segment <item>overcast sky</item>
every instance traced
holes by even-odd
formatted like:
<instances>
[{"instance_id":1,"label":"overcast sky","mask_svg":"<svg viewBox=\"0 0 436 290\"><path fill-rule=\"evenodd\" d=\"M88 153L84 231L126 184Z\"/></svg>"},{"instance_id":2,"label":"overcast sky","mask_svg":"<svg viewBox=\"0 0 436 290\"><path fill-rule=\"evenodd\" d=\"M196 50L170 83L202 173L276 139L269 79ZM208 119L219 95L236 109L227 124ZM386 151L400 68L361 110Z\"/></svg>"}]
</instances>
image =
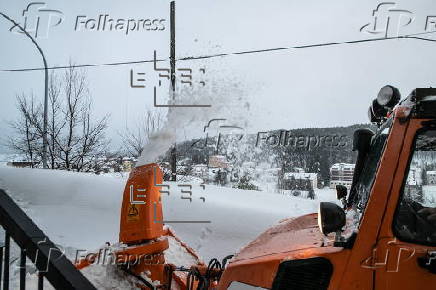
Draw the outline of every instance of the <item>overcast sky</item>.
<instances>
[{"instance_id":1,"label":"overcast sky","mask_svg":"<svg viewBox=\"0 0 436 290\"><path fill-rule=\"evenodd\" d=\"M230 117L240 111L244 118L234 118L236 123L245 118L247 122L237 125L246 126L248 131L253 132L276 128L290 129L294 128L338 126L367 122L367 108L381 86L388 84L397 86L404 97L415 87L436 86L434 70L436 43L416 40L389 40L357 44L276 51L242 55L234 55L206 60L179 61L178 68L193 68L195 94L202 94L201 89L214 88L213 97L216 103L234 100L233 109L210 110L210 118ZM194 56L282 47L383 37L384 33L372 34L359 29L367 23L374 23L373 12L381 1L289 1L178 0L176 4L176 57ZM49 66L66 65L71 60L77 64L95 64L152 59L154 49L160 58L167 58L169 54L169 1L149 0L144 1L45 1L46 8L62 12L40 11L41 21L48 21L44 13L51 14L51 26L47 31L42 23L37 40L45 52ZM111 113L109 134L116 145L119 141L116 133L134 124L147 109L153 109L153 87L158 83L152 64L90 67L86 69L96 117ZM17 94L32 92L43 100L44 71L18 72L0 72L0 129L4 139L10 132L6 121L16 118L15 99ZM32 43L23 35L9 31L10 23L0 18L0 70L42 67L41 58ZM399 22L400 34L425 32L427 16L436 15L436 4L431 0L422 1L397 1L391 12L391 23ZM83 22L106 14L114 20L163 19L163 30L151 31L141 30L100 31L86 29ZM31 1L1 0L0 10L24 25L23 11ZM130 88L130 69L145 73L145 88ZM184 134L189 137L198 135L202 127L190 127ZM161 87L159 100L165 101L166 91ZM201 67L206 69L205 75L196 74ZM30 20L36 15L34 11L26 14ZM436 30L435 25L430 23L426 30ZM54 27L59 15L63 21ZM395 36L391 25L388 36ZM161 67L169 67L169 63L161 63ZM198 83L205 80L204 88ZM74 29L79 18L78 30ZM378 25L377 30L383 29L383 25ZM398 12L399 9L413 12Z\"/></svg>"}]
</instances>

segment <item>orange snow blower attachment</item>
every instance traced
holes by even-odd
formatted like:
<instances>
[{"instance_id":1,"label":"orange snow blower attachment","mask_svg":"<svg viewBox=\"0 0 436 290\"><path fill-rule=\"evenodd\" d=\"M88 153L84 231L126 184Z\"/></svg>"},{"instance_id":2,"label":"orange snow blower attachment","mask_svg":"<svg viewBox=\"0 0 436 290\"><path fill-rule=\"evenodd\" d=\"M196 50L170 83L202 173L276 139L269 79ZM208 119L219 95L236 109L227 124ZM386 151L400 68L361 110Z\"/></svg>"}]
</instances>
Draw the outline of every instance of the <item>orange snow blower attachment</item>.
<instances>
[{"instance_id":1,"label":"orange snow blower attachment","mask_svg":"<svg viewBox=\"0 0 436 290\"><path fill-rule=\"evenodd\" d=\"M141 289L171 289L174 284L179 289L187 289L187 283L193 287L198 285L199 281L188 277L193 276L189 272L206 274L207 267L200 259L193 250L186 245L168 228L164 226L160 191L163 181L163 176L158 164L154 163L134 168L130 175L125 187L121 212L119 240L120 244L112 246L108 245L96 253L92 253L76 263L76 268L82 269L105 260L105 256L109 252L119 269L135 277L141 282L136 285ZM210 270L213 277L221 274ZM171 243L171 250L166 251ZM186 266L184 261L189 261Z\"/></svg>"},{"instance_id":2,"label":"orange snow blower attachment","mask_svg":"<svg viewBox=\"0 0 436 290\"><path fill-rule=\"evenodd\" d=\"M130 272L137 275L148 271L152 280L164 281L168 280L165 269L165 259L163 253L169 246L168 239L164 236L162 208L160 193L160 186L163 181L162 172L157 163L154 163L134 168L130 174L124 190L121 212L119 241L129 246L117 252L117 255L125 257L124 261L132 262L129 259L134 259L135 263Z\"/></svg>"},{"instance_id":3,"label":"orange snow blower attachment","mask_svg":"<svg viewBox=\"0 0 436 290\"><path fill-rule=\"evenodd\" d=\"M162 207L160 193L160 186L163 181L162 172L157 163L153 163L134 168L130 174L124 190L121 214L119 240L126 244L136 244L161 237L164 233L163 229L162 214Z\"/></svg>"},{"instance_id":4,"label":"orange snow blower attachment","mask_svg":"<svg viewBox=\"0 0 436 290\"><path fill-rule=\"evenodd\" d=\"M169 248L169 244L167 236L167 231L164 231L162 219L162 208L160 194L160 186L163 181L161 170L157 164L153 163L134 168L130 174L124 190L122 207L121 208L120 231L119 236L120 246L114 249L113 254L116 263L124 270L140 279L142 273L149 273L147 276L153 281L167 281L169 277L165 262L164 251ZM101 255L108 249L89 256L75 265L80 270L81 269L104 259Z\"/></svg>"},{"instance_id":5,"label":"orange snow blower attachment","mask_svg":"<svg viewBox=\"0 0 436 290\"><path fill-rule=\"evenodd\" d=\"M153 286L143 287L143 285L138 285L143 289L171 289L172 284L177 284L179 289L186 289L187 274L184 271L180 272L173 272L176 268L175 264L168 263L166 254L163 252L169 248L169 239L173 246L176 245L185 253L190 256L190 261L199 261L187 267L192 267L206 268L192 249L179 240L169 228L164 228L161 198L161 188L163 181L163 174L158 164L152 163L147 165L136 167L131 173L125 187L121 211L120 230L119 238L121 243L125 244L128 246L116 252L117 256L123 258L124 263L130 264L130 268L126 271L140 279L145 274L151 281L159 281L159 286ZM197 285L198 281L193 281L192 285Z\"/></svg>"}]
</instances>

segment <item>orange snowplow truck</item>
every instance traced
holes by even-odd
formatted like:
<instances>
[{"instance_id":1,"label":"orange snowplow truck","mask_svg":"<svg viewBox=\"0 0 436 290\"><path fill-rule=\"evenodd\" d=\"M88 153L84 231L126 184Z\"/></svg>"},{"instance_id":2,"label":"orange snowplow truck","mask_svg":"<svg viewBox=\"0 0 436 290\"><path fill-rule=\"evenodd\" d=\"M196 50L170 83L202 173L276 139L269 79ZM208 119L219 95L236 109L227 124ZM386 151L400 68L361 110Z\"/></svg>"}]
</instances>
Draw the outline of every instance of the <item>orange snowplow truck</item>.
<instances>
[{"instance_id":1,"label":"orange snowplow truck","mask_svg":"<svg viewBox=\"0 0 436 290\"><path fill-rule=\"evenodd\" d=\"M135 168L126 185L121 216L120 241L127 245L120 253L120 257L131 257L139 253L150 255L131 267L129 273L143 280L142 288L169 289L272 289L276 290L327 289L436 289L436 88L416 88L407 98L401 101L398 89L391 86L384 86L369 108L369 116L376 130L360 129L354 133L353 148L357 153L356 163L352 185L349 193L343 185L336 187L338 202L321 202L317 213L284 220L262 234L227 261L212 260L208 265L199 260L194 251L181 242L162 222L162 205L160 201L162 175L157 163ZM167 259L166 250L175 240L197 263L189 265L174 265ZM144 204L132 204L132 192L135 188L146 189Z\"/></svg>"}]
</instances>

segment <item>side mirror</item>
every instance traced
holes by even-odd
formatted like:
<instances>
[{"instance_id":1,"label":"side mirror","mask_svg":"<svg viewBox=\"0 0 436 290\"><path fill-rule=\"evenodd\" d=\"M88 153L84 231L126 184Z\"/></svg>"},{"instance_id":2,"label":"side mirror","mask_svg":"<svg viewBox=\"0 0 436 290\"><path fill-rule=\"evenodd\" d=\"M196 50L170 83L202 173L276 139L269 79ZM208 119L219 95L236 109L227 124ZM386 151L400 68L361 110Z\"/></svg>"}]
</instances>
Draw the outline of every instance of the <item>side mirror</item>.
<instances>
[{"instance_id":1,"label":"side mirror","mask_svg":"<svg viewBox=\"0 0 436 290\"><path fill-rule=\"evenodd\" d=\"M374 99L368 110L368 117L371 123L378 123L382 122L385 117L387 116L388 110L384 107L378 103L376 99Z\"/></svg>"},{"instance_id":2,"label":"side mirror","mask_svg":"<svg viewBox=\"0 0 436 290\"><path fill-rule=\"evenodd\" d=\"M347 192L347 187L343 185L336 185L336 195L337 199L341 201L344 209L345 211L346 207L347 201L346 202Z\"/></svg>"},{"instance_id":3,"label":"side mirror","mask_svg":"<svg viewBox=\"0 0 436 290\"><path fill-rule=\"evenodd\" d=\"M369 129L363 128L355 131L353 135L353 151L357 151L360 153L366 153L369 149L371 142L373 135L374 137L374 132Z\"/></svg>"},{"instance_id":4,"label":"side mirror","mask_svg":"<svg viewBox=\"0 0 436 290\"><path fill-rule=\"evenodd\" d=\"M328 235L328 234L333 232L340 233L342 229L346 223L346 216L344 210L334 203L326 202L320 202L318 213L318 223L320 230L324 235Z\"/></svg>"},{"instance_id":5,"label":"side mirror","mask_svg":"<svg viewBox=\"0 0 436 290\"><path fill-rule=\"evenodd\" d=\"M341 199L346 198L347 194L347 190L346 186L342 185L336 185L336 191L337 199L339 200L343 200Z\"/></svg>"}]
</instances>

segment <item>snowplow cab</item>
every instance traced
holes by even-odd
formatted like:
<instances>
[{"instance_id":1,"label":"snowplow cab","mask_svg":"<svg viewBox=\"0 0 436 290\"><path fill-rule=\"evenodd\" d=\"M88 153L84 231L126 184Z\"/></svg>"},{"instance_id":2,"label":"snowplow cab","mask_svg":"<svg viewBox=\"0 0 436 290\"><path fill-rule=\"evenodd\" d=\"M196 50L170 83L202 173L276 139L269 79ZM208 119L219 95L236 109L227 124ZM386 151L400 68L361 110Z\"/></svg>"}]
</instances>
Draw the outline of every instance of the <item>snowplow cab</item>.
<instances>
[{"instance_id":1,"label":"snowplow cab","mask_svg":"<svg viewBox=\"0 0 436 290\"><path fill-rule=\"evenodd\" d=\"M293 219L288 219L269 229L241 250L227 266L220 280L218 289L419 289L427 289L436 286L436 88L417 88L405 99L399 103L400 98L399 91L391 86L384 86L369 108L369 116L376 129L372 132L366 128L355 133L353 150L357 151L356 167L351 188L344 199L344 188L338 188L338 197L343 198L343 205L332 203L321 203L318 214L312 214Z\"/></svg>"}]
</instances>

